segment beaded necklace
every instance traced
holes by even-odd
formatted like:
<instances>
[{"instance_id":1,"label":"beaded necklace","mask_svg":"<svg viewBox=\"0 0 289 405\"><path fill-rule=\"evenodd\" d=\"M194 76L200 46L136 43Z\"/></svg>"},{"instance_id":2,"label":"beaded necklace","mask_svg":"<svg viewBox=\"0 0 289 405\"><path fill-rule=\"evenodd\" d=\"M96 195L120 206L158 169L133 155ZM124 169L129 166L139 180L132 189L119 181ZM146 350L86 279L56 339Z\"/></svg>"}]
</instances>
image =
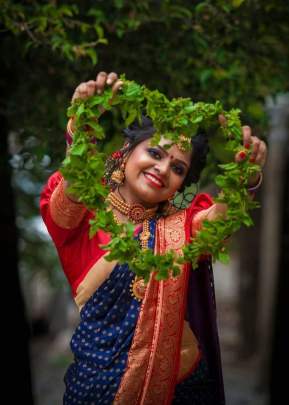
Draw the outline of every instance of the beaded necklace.
<instances>
[{"instance_id":1,"label":"beaded necklace","mask_svg":"<svg viewBox=\"0 0 289 405\"><path fill-rule=\"evenodd\" d=\"M158 206L150 209L145 209L142 205L138 204L128 204L116 195L116 194L112 192L107 196L108 200L113 207L120 212L127 216L129 220L136 224L142 222L142 231L139 238L142 250L148 250L148 242L151 235L150 232L149 219L154 217L156 213ZM136 276L130 285L130 291L132 296L139 301L143 299L145 294L146 286L142 277ZM112 213L117 224L121 224L121 222L117 216L115 212Z\"/></svg>"},{"instance_id":2,"label":"beaded necklace","mask_svg":"<svg viewBox=\"0 0 289 405\"><path fill-rule=\"evenodd\" d=\"M129 204L119 197L114 192L110 192L107 197L108 202L116 209L123 214L128 217L128 220L135 224L142 222L147 219L153 218L156 214L158 206L152 208L146 209L140 204L136 203L137 204Z\"/></svg>"}]
</instances>

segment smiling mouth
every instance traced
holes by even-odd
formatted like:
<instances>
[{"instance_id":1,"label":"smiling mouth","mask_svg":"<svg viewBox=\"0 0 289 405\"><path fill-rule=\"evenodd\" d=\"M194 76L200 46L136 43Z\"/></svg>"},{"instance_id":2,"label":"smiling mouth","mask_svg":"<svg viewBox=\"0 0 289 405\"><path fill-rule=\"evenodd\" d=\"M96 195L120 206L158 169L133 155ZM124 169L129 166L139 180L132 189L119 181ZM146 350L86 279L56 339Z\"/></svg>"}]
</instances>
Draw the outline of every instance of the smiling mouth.
<instances>
[{"instance_id":1,"label":"smiling mouth","mask_svg":"<svg viewBox=\"0 0 289 405\"><path fill-rule=\"evenodd\" d=\"M150 184L158 188L160 188L164 187L164 184L158 179L154 176L149 173L145 172L143 172L144 176L148 181Z\"/></svg>"}]
</instances>

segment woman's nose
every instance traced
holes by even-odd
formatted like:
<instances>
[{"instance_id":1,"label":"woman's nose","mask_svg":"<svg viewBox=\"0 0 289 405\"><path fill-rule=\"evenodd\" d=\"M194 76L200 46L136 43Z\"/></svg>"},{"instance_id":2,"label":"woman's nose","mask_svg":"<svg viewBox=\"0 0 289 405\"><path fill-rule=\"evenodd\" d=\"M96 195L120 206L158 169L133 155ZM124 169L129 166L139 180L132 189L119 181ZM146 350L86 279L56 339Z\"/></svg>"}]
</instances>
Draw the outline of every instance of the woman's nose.
<instances>
[{"instance_id":1,"label":"woman's nose","mask_svg":"<svg viewBox=\"0 0 289 405\"><path fill-rule=\"evenodd\" d=\"M162 160L158 162L155 166L155 168L159 173L160 174L164 176L168 175L169 171L170 163L169 159L162 159Z\"/></svg>"}]
</instances>

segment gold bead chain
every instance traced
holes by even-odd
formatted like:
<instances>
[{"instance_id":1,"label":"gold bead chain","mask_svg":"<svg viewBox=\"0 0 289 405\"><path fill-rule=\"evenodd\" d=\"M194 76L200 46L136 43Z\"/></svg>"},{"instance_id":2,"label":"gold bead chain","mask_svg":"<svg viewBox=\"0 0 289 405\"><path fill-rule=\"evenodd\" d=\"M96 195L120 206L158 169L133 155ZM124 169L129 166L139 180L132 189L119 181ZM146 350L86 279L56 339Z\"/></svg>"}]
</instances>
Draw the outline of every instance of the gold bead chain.
<instances>
[{"instance_id":1,"label":"gold bead chain","mask_svg":"<svg viewBox=\"0 0 289 405\"><path fill-rule=\"evenodd\" d=\"M130 284L130 290L131 296L133 296L137 301L141 302L144 297L146 289L146 286L143 278L139 276L136 276ZM149 224L149 220L145 219L143 223L143 229L141 233L139 238L140 240L141 248L144 250L148 249L148 243L150 236ZM117 224L121 224L121 222L117 216L113 211L113 216L115 221Z\"/></svg>"},{"instance_id":2,"label":"gold bead chain","mask_svg":"<svg viewBox=\"0 0 289 405\"><path fill-rule=\"evenodd\" d=\"M143 223L143 229L140 236L141 246L143 250L149 249L148 248L148 243L150 236L149 224L149 220L147 219L145 219Z\"/></svg>"},{"instance_id":3,"label":"gold bead chain","mask_svg":"<svg viewBox=\"0 0 289 405\"><path fill-rule=\"evenodd\" d=\"M135 204L129 204L124 201L113 192L110 192L107 198L108 202L117 210L128 217L129 220L135 224L140 223L147 219L154 217L158 208L158 206L152 208L146 209L142 205L137 203Z\"/></svg>"}]
</instances>

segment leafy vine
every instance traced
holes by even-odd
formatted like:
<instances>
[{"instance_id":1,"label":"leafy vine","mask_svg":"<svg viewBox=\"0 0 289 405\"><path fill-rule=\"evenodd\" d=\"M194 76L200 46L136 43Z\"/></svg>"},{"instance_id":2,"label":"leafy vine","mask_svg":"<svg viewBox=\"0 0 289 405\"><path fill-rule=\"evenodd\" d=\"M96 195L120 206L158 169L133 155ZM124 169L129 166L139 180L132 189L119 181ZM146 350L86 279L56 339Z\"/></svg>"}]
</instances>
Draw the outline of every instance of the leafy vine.
<instances>
[{"instance_id":1,"label":"leafy vine","mask_svg":"<svg viewBox=\"0 0 289 405\"><path fill-rule=\"evenodd\" d=\"M69 155L65 159L60 170L70 184L70 189L88 209L96 213L90 224L90 238L99 230L103 230L111 234L111 240L104 248L109 250L108 260L116 259L121 263L126 262L135 273L147 281L152 271L156 272L156 280L167 279L171 273L175 276L179 273L181 263L190 262L195 269L201 255L210 254L214 261L219 260L226 263L230 260L225 240L229 236L236 232L242 225L249 226L254 225L248 210L258 207L258 203L252 199L248 192L247 187L249 177L258 171L258 166L249 162L250 151L242 147L242 132L240 118L240 110L234 109L226 112L219 101L214 103L194 102L189 98L175 98L171 100L157 90L152 91L144 86L128 80L122 74L123 85L121 91L112 97L112 91L109 87L100 95L96 95L84 100L77 100L68 108L68 117L75 117L75 130L73 142ZM152 119L156 131L152 139L152 144L157 144L162 136L178 144L182 143L184 149L190 149L190 137L195 135L200 127L208 129L217 125L220 113L227 119L219 127L226 140L225 148L234 155L242 150L244 159L240 162L232 162L219 165L222 173L216 176L215 183L221 190L214 201L228 204L226 218L218 219L214 221L204 221L202 228L192 242L184 246L182 256L177 256L172 250L164 255L155 255L150 249L142 250L133 236L134 228L132 223L116 224L106 199L110 190L102 181L107 156L98 150L98 143L91 139L102 140L106 137L104 131L98 120L104 110L110 110L119 107L126 127L136 119L140 119L143 112Z\"/></svg>"}]
</instances>

